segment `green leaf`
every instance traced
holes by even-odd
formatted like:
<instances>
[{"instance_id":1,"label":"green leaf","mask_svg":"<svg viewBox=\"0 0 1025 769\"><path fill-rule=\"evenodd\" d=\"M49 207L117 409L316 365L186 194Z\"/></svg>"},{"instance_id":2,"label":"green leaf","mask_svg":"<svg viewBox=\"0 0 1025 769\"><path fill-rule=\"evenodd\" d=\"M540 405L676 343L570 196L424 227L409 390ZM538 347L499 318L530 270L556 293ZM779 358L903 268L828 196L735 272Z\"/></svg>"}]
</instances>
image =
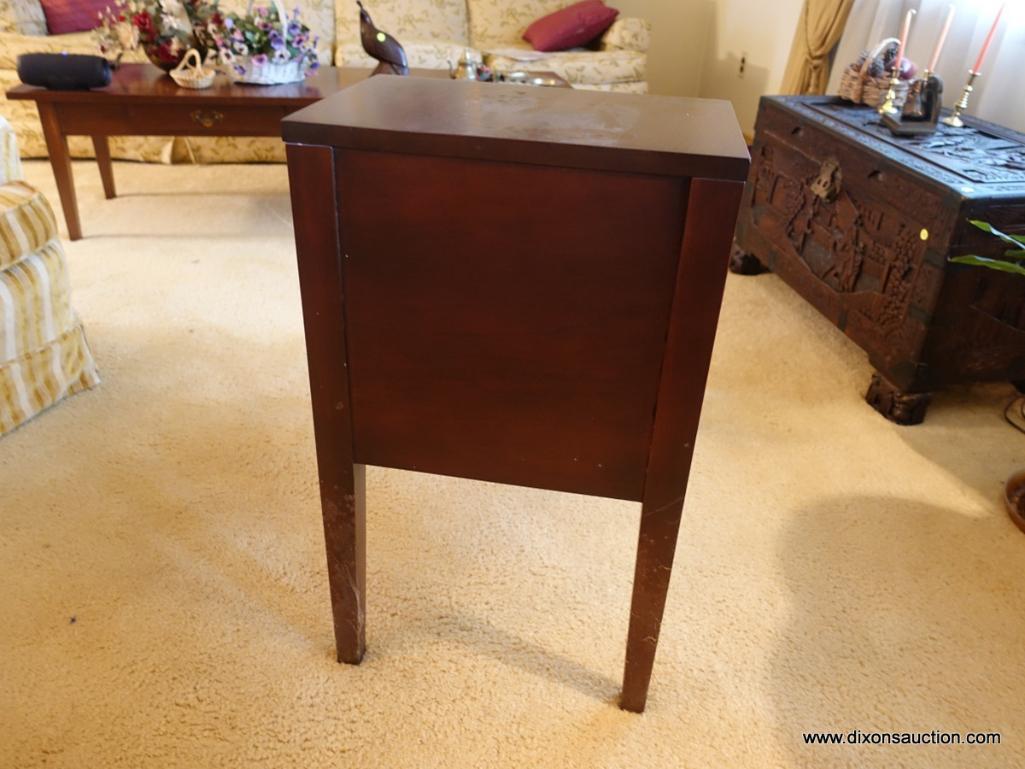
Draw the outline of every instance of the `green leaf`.
<instances>
[{"instance_id":1,"label":"green leaf","mask_svg":"<svg viewBox=\"0 0 1025 769\"><path fill-rule=\"evenodd\" d=\"M1025 236L1010 235L998 230L989 223L979 220L969 220L971 224L979 229L1023 250L1025 250Z\"/></svg>"},{"instance_id":2,"label":"green leaf","mask_svg":"<svg viewBox=\"0 0 1025 769\"><path fill-rule=\"evenodd\" d=\"M1013 262L976 255L964 255L962 256L950 257L949 261L955 263L983 267L999 271L1025 276L1025 265Z\"/></svg>"}]
</instances>

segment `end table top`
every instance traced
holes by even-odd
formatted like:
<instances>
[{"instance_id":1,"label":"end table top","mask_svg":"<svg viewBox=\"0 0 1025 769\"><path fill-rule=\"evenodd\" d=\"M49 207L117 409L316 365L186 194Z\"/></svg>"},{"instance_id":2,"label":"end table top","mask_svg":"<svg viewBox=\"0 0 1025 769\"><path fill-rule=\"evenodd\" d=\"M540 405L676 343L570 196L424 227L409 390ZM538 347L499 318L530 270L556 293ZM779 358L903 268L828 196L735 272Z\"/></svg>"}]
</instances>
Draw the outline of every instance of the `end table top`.
<instances>
[{"instance_id":1,"label":"end table top","mask_svg":"<svg viewBox=\"0 0 1025 769\"><path fill-rule=\"evenodd\" d=\"M372 150L673 176L697 177L743 181L747 177L749 154L730 102L725 101L469 82L413 77L373 77L287 117L281 124L285 141Z\"/></svg>"}]
</instances>

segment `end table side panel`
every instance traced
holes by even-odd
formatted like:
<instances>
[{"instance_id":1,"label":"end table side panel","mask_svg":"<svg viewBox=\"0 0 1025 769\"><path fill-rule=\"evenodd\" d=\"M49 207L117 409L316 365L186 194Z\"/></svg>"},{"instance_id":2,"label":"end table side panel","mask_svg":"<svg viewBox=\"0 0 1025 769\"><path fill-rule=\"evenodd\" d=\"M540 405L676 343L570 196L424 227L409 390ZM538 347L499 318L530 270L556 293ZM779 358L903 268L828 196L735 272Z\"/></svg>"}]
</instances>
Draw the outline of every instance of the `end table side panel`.
<instances>
[{"instance_id":1,"label":"end table side panel","mask_svg":"<svg viewBox=\"0 0 1025 769\"><path fill-rule=\"evenodd\" d=\"M640 501L642 495L655 403L684 223L686 179L336 149L348 317L356 460L364 463Z\"/></svg>"}]
</instances>

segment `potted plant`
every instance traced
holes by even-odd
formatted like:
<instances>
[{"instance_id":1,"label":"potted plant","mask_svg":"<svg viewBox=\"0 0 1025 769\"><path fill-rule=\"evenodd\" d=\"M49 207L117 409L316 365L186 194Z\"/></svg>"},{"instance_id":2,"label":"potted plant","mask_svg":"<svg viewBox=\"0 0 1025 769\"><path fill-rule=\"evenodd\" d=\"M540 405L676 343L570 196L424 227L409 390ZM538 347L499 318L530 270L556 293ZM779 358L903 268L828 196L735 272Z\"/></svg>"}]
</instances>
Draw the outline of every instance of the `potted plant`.
<instances>
[{"instance_id":1,"label":"potted plant","mask_svg":"<svg viewBox=\"0 0 1025 769\"><path fill-rule=\"evenodd\" d=\"M1002 257L992 257L973 254L951 257L950 262L972 265L1014 274L1025 277L1025 236L1007 234L997 229L990 224L979 220L969 220L972 225L1000 240L1005 247ZM1005 485L1005 502L1008 514L1018 527L1025 533L1025 469L1012 476Z\"/></svg>"},{"instance_id":2,"label":"potted plant","mask_svg":"<svg viewBox=\"0 0 1025 769\"><path fill-rule=\"evenodd\" d=\"M99 15L100 24L96 32L101 53L118 63L125 52L141 46L152 63L168 72L177 67L190 49L196 48L204 58L207 51L214 47L211 28L220 26L224 19L218 8L218 0L117 0L113 7L109 7Z\"/></svg>"},{"instance_id":3,"label":"potted plant","mask_svg":"<svg viewBox=\"0 0 1025 769\"><path fill-rule=\"evenodd\" d=\"M269 6L254 8L251 0L246 14L225 14L220 25L211 29L221 63L236 82L271 85L302 81L308 73L318 68L317 44L319 40L301 20L298 7L289 15L280 0L276 0Z\"/></svg>"}]
</instances>

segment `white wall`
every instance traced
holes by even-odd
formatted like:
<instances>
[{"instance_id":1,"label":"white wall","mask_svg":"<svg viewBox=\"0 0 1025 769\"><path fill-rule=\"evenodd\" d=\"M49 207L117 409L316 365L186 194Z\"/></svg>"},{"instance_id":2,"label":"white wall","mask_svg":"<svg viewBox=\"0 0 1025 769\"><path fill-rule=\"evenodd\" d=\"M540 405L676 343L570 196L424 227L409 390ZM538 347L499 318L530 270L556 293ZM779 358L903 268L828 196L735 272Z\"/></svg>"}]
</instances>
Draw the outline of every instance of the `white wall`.
<instances>
[{"instance_id":1,"label":"white wall","mask_svg":"<svg viewBox=\"0 0 1025 769\"><path fill-rule=\"evenodd\" d=\"M652 24L652 44L648 60L648 80L653 93L684 96L696 96L700 93L702 72L715 4L714 0L606 0L607 4L620 10L622 16L637 16L645 18Z\"/></svg>"},{"instance_id":2,"label":"white wall","mask_svg":"<svg viewBox=\"0 0 1025 769\"><path fill-rule=\"evenodd\" d=\"M766 3L755 0L720 0L714 4L714 19L709 35L701 81L700 96L712 98L725 98L732 101L742 128L746 132L753 131L760 96L779 92L804 0L772 0ZM744 74L740 73L741 59L745 59Z\"/></svg>"},{"instance_id":3,"label":"white wall","mask_svg":"<svg viewBox=\"0 0 1025 769\"><path fill-rule=\"evenodd\" d=\"M649 55L648 79L653 93L728 99L732 101L743 129L748 133L753 130L759 96L778 92L796 28L803 0L607 0L608 4L620 9L623 16L643 16L652 23L652 45ZM746 57L745 74L739 75L740 59Z\"/></svg>"}]
</instances>

